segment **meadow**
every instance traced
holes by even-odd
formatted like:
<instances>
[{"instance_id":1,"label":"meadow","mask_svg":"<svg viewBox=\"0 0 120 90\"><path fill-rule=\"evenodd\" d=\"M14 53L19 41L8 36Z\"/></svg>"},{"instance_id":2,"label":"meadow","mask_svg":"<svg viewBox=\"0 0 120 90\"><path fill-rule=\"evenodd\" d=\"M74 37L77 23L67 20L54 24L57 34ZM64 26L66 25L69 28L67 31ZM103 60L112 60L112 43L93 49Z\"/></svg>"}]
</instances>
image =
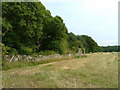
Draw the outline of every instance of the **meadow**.
<instances>
[{"instance_id":1,"label":"meadow","mask_svg":"<svg viewBox=\"0 0 120 90\"><path fill-rule=\"evenodd\" d=\"M118 53L95 53L91 54L87 54L87 57L82 58L78 58L70 60L64 60L53 62L42 64L34 66L27 67L21 68L16 68L8 70L2 71L3 75L3 79L2 83L4 88L117 88L118 86Z\"/></svg>"}]
</instances>

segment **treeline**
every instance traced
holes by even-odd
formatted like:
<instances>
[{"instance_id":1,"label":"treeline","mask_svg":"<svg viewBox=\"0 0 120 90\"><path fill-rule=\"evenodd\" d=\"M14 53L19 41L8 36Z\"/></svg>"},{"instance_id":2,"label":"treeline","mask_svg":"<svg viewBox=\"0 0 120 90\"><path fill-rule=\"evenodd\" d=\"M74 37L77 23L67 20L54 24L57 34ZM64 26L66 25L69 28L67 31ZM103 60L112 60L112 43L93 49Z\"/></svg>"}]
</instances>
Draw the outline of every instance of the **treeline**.
<instances>
[{"instance_id":1,"label":"treeline","mask_svg":"<svg viewBox=\"0 0 120 90\"><path fill-rule=\"evenodd\" d=\"M95 52L100 51L100 48L94 40L90 37L86 35L75 35L73 32L69 33L67 28L64 23L62 18L59 16L57 16L53 17L48 9L47 11L45 7L41 2L3 2L2 5L2 37L3 53L14 54L28 54L35 53L43 51L53 51L57 53L64 54L70 53L74 53L78 52L78 48L82 48L80 49L84 50L84 48L86 53L92 52Z\"/></svg>"},{"instance_id":2,"label":"treeline","mask_svg":"<svg viewBox=\"0 0 120 90\"><path fill-rule=\"evenodd\" d=\"M102 46L101 49L102 52L119 52L120 50L120 46L116 46L118 45L114 46Z\"/></svg>"}]
</instances>

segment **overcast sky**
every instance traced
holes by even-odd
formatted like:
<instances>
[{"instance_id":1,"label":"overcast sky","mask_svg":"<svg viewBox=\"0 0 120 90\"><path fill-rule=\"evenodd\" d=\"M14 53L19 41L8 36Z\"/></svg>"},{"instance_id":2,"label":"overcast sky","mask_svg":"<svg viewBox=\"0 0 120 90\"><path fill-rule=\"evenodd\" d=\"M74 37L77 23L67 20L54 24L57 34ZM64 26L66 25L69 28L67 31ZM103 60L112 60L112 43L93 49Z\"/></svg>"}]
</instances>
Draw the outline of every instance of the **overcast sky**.
<instances>
[{"instance_id":1,"label":"overcast sky","mask_svg":"<svg viewBox=\"0 0 120 90\"><path fill-rule=\"evenodd\" d=\"M47 9L51 11L52 16L54 16L58 15L62 17L66 26L67 27L69 32L72 32L76 34L77 35L86 35L91 36L100 46L117 45L118 43L118 1L120 0L41 0L41 1L46 8Z\"/></svg>"}]
</instances>

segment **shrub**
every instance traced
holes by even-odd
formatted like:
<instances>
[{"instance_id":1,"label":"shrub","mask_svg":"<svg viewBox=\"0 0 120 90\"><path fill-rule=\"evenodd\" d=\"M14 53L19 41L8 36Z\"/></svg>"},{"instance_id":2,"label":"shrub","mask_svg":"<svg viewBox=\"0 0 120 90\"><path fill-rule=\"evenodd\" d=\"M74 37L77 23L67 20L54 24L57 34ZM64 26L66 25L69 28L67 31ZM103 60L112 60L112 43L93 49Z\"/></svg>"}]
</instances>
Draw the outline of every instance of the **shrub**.
<instances>
[{"instance_id":1,"label":"shrub","mask_svg":"<svg viewBox=\"0 0 120 90\"><path fill-rule=\"evenodd\" d=\"M48 50L44 50L46 51L42 51L31 54L33 55L50 55L57 54L57 52Z\"/></svg>"},{"instance_id":2,"label":"shrub","mask_svg":"<svg viewBox=\"0 0 120 90\"><path fill-rule=\"evenodd\" d=\"M8 50L9 54L18 54L18 52L15 48L11 48Z\"/></svg>"},{"instance_id":3,"label":"shrub","mask_svg":"<svg viewBox=\"0 0 120 90\"><path fill-rule=\"evenodd\" d=\"M8 54L8 49L9 51L10 47L6 46L2 43L0 43L1 48L0 46L1 49L2 47L1 51L2 49L2 55Z\"/></svg>"}]
</instances>

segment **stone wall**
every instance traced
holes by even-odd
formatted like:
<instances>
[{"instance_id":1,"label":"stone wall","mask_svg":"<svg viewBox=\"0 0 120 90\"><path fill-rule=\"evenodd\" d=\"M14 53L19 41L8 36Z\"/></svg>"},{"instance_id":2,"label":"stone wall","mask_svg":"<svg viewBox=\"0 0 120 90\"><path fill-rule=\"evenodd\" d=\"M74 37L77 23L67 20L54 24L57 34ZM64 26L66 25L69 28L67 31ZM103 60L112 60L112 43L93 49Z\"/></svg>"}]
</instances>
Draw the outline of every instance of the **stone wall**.
<instances>
[{"instance_id":1,"label":"stone wall","mask_svg":"<svg viewBox=\"0 0 120 90\"><path fill-rule=\"evenodd\" d=\"M17 61L24 60L29 62L30 61L38 61L50 59L59 58L67 57L71 57L74 55L70 54L66 55L54 54L56 55L50 55L46 56L40 55L33 55L35 56L31 55L7 55L3 56L3 58L4 60L12 62L13 61Z\"/></svg>"}]
</instances>

